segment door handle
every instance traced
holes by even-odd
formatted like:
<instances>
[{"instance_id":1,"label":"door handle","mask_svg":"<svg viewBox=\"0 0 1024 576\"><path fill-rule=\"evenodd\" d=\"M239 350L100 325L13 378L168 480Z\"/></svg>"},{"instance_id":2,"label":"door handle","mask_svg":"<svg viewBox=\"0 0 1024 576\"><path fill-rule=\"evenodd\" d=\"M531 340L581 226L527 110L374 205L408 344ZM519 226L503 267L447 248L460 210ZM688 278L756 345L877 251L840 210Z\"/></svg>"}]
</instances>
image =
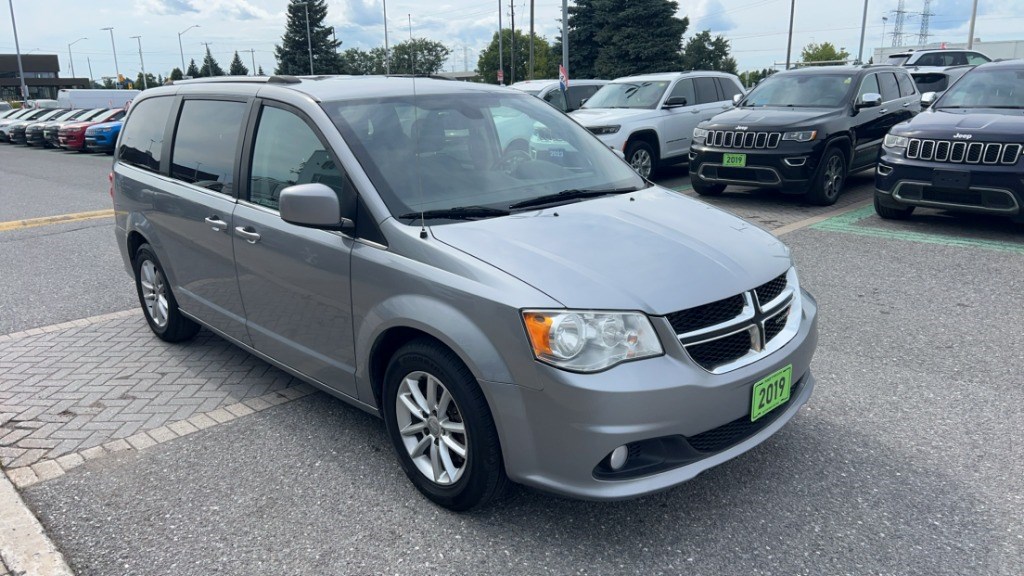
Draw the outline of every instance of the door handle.
<instances>
[{"instance_id":1,"label":"door handle","mask_svg":"<svg viewBox=\"0 0 1024 576\"><path fill-rule=\"evenodd\" d=\"M261 236L250 227L236 227L235 230L238 235L246 239L250 244L254 244L260 240Z\"/></svg>"},{"instance_id":2,"label":"door handle","mask_svg":"<svg viewBox=\"0 0 1024 576\"><path fill-rule=\"evenodd\" d=\"M908 107L912 104L909 102L908 102L901 105L905 108Z\"/></svg>"},{"instance_id":3,"label":"door handle","mask_svg":"<svg viewBox=\"0 0 1024 576\"><path fill-rule=\"evenodd\" d=\"M213 231L219 232L227 227L227 223L219 218L220 217L216 215L205 218L205 222L210 225Z\"/></svg>"},{"instance_id":4,"label":"door handle","mask_svg":"<svg viewBox=\"0 0 1024 576\"><path fill-rule=\"evenodd\" d=\"M889 111L885 108L883 108L879 110L880 114L884 114L888 112Z\"/></svg>"}]
</instances>

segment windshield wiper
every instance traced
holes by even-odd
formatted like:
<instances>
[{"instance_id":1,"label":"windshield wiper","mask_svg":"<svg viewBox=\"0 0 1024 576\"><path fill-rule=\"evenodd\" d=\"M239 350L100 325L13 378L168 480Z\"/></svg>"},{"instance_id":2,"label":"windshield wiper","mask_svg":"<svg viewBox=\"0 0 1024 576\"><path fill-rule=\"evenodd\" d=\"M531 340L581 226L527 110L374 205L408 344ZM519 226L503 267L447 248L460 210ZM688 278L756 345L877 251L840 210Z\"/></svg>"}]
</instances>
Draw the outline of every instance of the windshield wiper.
<instances>
[{"instance_id":1,"label":"windshield wiper","mask_svg":"<svg viewBox=\"0 0 1024 576\"><path fill-rule=\"evenodd\" d=\"M640 189L633 187L628 188L608 189L568 189L557 193L545 195L521 201L508 206L510 210L529 208L553 204L563 203L567 201L591 198L637 191Z\"/></svg>"},{"instance_id":2,"label":"windshield wiper","mask_svg":"<svg viewBox=\"0 0 1024 576\"><path fill-rule=\"evenodd\" d=\"M469 220L482 219L509 215L511 211L503 209L480 206L463 206L444 209L429 210L421 212L410 212L397 217L401 219L411 219L415 220L424 219L438 219Z\"/></svg>"}]
</instances>

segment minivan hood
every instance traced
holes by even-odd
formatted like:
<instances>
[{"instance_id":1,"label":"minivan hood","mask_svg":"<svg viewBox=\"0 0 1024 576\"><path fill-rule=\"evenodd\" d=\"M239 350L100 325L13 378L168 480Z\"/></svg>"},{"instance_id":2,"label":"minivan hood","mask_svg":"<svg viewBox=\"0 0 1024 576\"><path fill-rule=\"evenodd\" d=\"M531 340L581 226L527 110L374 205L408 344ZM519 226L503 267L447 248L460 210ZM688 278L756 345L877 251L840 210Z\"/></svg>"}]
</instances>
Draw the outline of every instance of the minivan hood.
<instances>
[{"instance_id":1,"label":"minivan hood","mask_svg":"<svg viewBox=\"0 0 1024 576\"><path fill-rule=\"evenodd\" d=\"M772 108L734 108L716 115L708 123L707 128L735 130L737 126L746 126L750 129L773 128L804 127L840 112L836 109L830 108Z\"/></svg>"},{"instance_id":2,"label":"minivan hood","mask_svg":"<svg viewBox=\"0 0 1024 576\"><path fill-rule=\"evenodd\" d=\"M907 124L902 125L899 131L900 135L917 136L950 139L957 133L972 136L974 140L983 140L990 141L994 139L1007 138L1014 142L1024 141L1024 117L1020 110L1007 110L997 112L990 109L986 111L962 110L958 109L947 111L937 109L916 116Z\"/></svg>"},{"instance_id":3,"label":"minivan hood","mask_svg":"<svg viewBox=\"0 0 1024 576\"><path fill-rule=\"evenodd\" d=\"M663 188L651 187L646 190L486 220L433 226L430 233L440 241L509 273L571 308L615 310L640 310L657 316L728 297L753 288L781 274L790 267L789 250L773 236L754 225L704 203Z\"/></svg>"},{"instance_id":4,"label":"minivan hood","mask_svg":"<svg viewBox=\"0 0 1024 576\"><path fill-rule=\"evenodd\" d=\"M654 116L657 110L647 109L609 108L581 108L570 113L570 116L582 125L586 127L603 126L625 121L637 121L645 118Z\"/></svg>"}]
</instances>

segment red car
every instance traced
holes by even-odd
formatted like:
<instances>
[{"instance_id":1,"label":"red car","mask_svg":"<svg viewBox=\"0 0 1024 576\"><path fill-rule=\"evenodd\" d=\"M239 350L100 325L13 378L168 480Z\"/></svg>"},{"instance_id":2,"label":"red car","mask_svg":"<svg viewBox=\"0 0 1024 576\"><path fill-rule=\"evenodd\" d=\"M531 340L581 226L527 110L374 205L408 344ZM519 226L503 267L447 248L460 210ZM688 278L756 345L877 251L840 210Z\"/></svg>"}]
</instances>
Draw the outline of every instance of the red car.
<instances>
[{"instance_id":1,"label":"red car","mask_svg":"<svg viewBox=\"0 0 1024 576\"><path fill-rule=\"evenodd\" d=\"M82 151L86 150L85 145L85 132L87 128L95 124L123 119L125 112L123 108L109 109L108 111L93 118L88 121L72 123L61 127L58 132L59 147L69 150L75 150Z\"/></svg>"}]
</instances>

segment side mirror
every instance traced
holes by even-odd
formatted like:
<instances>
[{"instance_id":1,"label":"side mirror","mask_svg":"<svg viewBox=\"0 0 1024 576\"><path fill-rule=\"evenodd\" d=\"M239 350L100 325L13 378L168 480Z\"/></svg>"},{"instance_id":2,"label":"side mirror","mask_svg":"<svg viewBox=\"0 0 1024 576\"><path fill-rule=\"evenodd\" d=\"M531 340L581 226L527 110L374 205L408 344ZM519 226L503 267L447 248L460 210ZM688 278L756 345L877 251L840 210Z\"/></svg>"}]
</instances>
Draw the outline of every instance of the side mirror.
<instances>
[{"instance_id":1,"label":"side mirror","mask_svg":"<svg viewBox=\"0 0 1024 576\"><path fill-rule=\"evenodd\" d=\"M734 106L738 106L740 102L741 102L743 98L743 94L735 94L732 98L732 102Z\"/></svg>"},{"instance_id":2,"label":"side mirror","mask_svg":"<svg viewBox=\"0 0 1024 576\"><path fill-rule=\"evenodd\" d=\"M921 103L922 108L928 108L937 100L938 96L937 92L932 91L922 94L920 103Z\"/></svg>"},{"instance_id":3,"label":"side mirror","mask_svg":"<svg viewBox=\"0 0 1024 576\"><path fill-rule=\"evenodd\" d=\"M882 96L877 93L865 93L859 97L856 103L856 109L878 107L882 105Z\"/></svg>"},{"instance_id":4,"label":"side mirror","mask_svg":"<svg viewBox=\"0 0 1024 576\"><path fill-rule=\"evenodd\" d=\"M682 96L674 96L668 98L664 104L663 108L669 108L682 107L687 105L687 101L686 97Z\"/></svg>"},{"instance_id":5,"label":"side mirror","mask_svg":"<svg viewBox=\"0 0 1024 576\"><path fill-rule=\"evenodd\" d=\"M341 216L340 203L336 194L332 188L320 183L309 183L290 186L281 191L279 198L279 210L282 220L292 224L305 227L348 232L354 229L355 225L352 220Z\"/></svg>"}]
</instances>

